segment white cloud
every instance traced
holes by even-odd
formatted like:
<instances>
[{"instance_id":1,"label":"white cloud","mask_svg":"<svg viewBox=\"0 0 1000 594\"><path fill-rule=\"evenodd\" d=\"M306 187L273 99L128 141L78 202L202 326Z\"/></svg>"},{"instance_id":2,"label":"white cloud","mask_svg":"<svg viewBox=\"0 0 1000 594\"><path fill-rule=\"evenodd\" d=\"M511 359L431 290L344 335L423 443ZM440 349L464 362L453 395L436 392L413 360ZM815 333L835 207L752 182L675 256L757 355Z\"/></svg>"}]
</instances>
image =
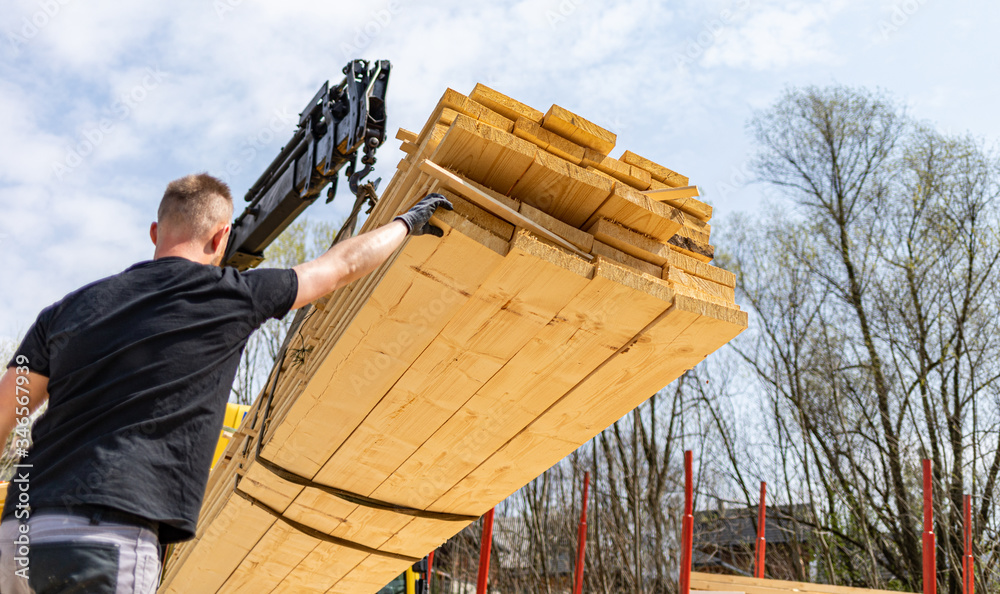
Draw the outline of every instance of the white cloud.
<instances>
[{"instance_id":1,"label":"white cloud","mask_svg":"<svg viewBox=\"0 0 1000 594\"><path fill-rule=\"evenodd\" d=\"M753 106L768 103L786 83L827 82L835 75L865 72L880 82L877 54L854 55L848 49L859 27L869 32L884 12L865 7L860 19L845 19L847 0L819 3L737 0L668 3L652 0L601 3L594 0L515 0L484 3L381 0L369 3L227 0L180 0L168 3L122 3L117 0L50 0L62 6L55 14L38 18L39 0L15 0L5 5L0 56L0 246L5 287L16 280L19 290L0 295L0 335L22 331L39 308L81 285L150 256L146 230L166 181L192 171L208 170L221 175L231 160L241 168L229 181L239 197L291 134L294 117L325 79L340 80L340 70L350 57L385 58L394 62L389 89L390 137L399 126L418 130L448 85L466 93L480 80L543 110L556 102L614 130L619 136L618 152L627 147L691 175L693 184L728 178L742 162L746 143L742 125ZM928 106L974 120L995 117L985 91L977 113L955 106L987 80L972 69L966 93L925 95ZM80 165L59 180L52 175L52 163L63 161L110 112L112 127ZM375 175L389 179L401 154L394 140L381 150ZM347 211L346 198L310 207L310 217L335 220ZM968 27L955 35L943 29L937 43L961 52ZM116 101L135 92L144 96L122 117L115 116ZM47 20L28 37L21 34L25 18ZM155 87L142 85L149 68L165 73ZM925 87L921 71L896 69ZM677 66L693 42L696 53L686 67ZM7 33L18 34L24 42L11 46ZM901 34L894 44L920 43Z\"/></svg>"},{"instance_id":2,"label":"white cloud","mask_svg":"<svg viewBox=\"0 0 1000 594\"><path fill-rule=\"evenodd\" d=\"M806 4L795 2L772 6L752 7L742 21L725 25L711 32L716 41L709 44L702 59L702 64L707 67L723 66L736 69L745 68L756 70L779 70L794 66L834 63L837 58L835 42L829 27L832 12L838 8L834 5L820 4Z\"/></svg>"}]
</instances>

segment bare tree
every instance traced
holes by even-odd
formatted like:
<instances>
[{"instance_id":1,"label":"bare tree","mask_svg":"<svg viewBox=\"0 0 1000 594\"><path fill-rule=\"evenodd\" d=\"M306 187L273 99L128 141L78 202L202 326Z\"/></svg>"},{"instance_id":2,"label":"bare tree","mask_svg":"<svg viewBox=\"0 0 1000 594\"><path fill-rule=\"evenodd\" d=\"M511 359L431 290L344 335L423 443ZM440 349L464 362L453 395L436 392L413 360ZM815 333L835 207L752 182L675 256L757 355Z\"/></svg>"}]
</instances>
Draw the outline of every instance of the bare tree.
<instances>
[{"instance_id":1,"label":"bare tree","mask_svg":"<svg viewBox=\"0 0 1000 594\"><path fill-rule=\"evenodd\" d=\"M784 449L776 457L796 460L798 471L785 479L796 486L821 520L824 572L827 580L881 586L889 576L910 589L921 585L919 459L933 459L937 513L939 585L954 593L960 592L961 495L973 490L982 503L977 509L977 541L982 550L995 546L982 538L995 521L993 500L1000 453L996 440L998 353L996 281L1000 246L996 205L998 182L996 160L973 139L945 137L909 119L887 96L862 90L834 87L791 90L772 108L758 113L750 127L759 148L755 166L761 180L782 191L784 200L767 206L767 216L747 218L731 242L741 296L754 312L755 330L737 342L737 350L763 383ZM995 555L990 555L986 575L990 574Z\"/></svg>"}]
</instances>

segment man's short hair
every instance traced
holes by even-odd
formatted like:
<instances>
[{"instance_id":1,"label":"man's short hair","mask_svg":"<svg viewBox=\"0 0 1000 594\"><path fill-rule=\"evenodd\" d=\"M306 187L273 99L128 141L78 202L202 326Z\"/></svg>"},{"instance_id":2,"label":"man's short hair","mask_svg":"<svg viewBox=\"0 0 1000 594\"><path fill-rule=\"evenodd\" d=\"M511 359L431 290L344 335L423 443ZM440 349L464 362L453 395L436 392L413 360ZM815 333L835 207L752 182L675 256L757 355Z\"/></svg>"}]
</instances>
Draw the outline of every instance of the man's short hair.
<instances>
[{"instance_id":1,"label":"man's short hair","mask_svg":"<svg viewBox=\"0 0 1000 594\"><path fill-rule=\"evenodd\" d=\"M181 227L189 231L192 237L200 238L208 235L217 224L229 222L233 211L233 202L228 184L206 173L199 173L186 176L170 182L167 186L158 209L157 217L159 226L165 224L175 228Z\"/></svg>"}]
</instances>

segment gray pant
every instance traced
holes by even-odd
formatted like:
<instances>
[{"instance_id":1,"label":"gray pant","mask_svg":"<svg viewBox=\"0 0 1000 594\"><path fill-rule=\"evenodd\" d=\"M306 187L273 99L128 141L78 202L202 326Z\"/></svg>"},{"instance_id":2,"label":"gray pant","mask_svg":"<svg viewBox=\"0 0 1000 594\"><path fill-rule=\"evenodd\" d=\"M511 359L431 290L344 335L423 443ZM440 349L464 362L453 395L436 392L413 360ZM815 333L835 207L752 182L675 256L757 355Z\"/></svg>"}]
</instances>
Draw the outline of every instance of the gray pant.
<instances>
[{"instance_id":1,"label":"gray pant","mask_svg":"<svg viewBox=\"0 0 1000 594\"><path fill-rule=\"evenodd\" d=\"M94 523L84 517L56 514L32 516L27 523L27 537L30 549L27 572L19 571L24 569L24 549L19 550L18 539L23 543L21 524L13 519L0 522L0 594L53 594L61 592L88 592L114 594L155 594L160 578L159 548L156 534L149 529L105 521ZM28 574L28 580L17 574Z\"/></svg>"}]
</instances>

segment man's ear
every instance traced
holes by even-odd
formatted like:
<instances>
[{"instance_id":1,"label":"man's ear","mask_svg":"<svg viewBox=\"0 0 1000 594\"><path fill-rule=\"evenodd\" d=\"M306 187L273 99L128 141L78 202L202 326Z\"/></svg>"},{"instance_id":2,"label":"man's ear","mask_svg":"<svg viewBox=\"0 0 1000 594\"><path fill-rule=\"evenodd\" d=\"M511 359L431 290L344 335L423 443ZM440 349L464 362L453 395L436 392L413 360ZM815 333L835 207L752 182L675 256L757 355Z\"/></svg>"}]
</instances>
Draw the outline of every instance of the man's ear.
<instances>
[{"instance_id":1,"label":"man's ear","mask_svg":"<svg viewBox=\"0 0 1000 594\"><path fill-rule=\"evenodd\" d=\"M152 222L150 226L150 230L149 231L151 240L155 247L156 243L157 245L158 227L157 222Z\"/></svg>"},{"instance_id":2,"label":"man's ear","mask_svg":"<svg viewBox=\"0 0 1000 594\"><path fill-rule=\"evenodd\" d=\"M212 236L212 252L219 252L220 246L224 249L226 245L231 227L228 223Z\"/></svg>"}]
</instances>

